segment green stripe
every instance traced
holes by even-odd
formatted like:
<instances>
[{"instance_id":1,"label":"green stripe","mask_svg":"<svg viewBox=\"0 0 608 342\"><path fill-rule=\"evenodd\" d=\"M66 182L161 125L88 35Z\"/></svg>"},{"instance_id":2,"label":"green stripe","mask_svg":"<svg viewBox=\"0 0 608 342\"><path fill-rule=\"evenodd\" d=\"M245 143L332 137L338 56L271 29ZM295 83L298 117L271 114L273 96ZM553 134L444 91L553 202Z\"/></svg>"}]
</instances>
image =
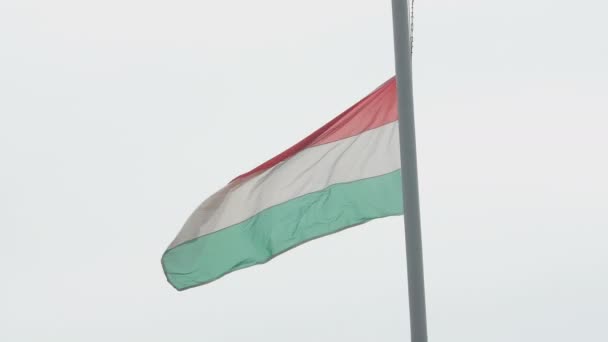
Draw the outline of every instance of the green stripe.
<instances>
[{"instance_id":1,"label":"green stripe","mask_svg":"<svg viewBox=\"0 0 608 342\"><path fill-rule=\"evenodd\" d=\"M179 291L215 280L233 271L255 265L264 263L273 257L303 243L376 218L402 214L401 176L398 170L388 174L347 183L336 184L317 192L307 194L267 209L243 222L187 242L166 251L161 259L167 280Z\"/></svg>"}]
</instances>

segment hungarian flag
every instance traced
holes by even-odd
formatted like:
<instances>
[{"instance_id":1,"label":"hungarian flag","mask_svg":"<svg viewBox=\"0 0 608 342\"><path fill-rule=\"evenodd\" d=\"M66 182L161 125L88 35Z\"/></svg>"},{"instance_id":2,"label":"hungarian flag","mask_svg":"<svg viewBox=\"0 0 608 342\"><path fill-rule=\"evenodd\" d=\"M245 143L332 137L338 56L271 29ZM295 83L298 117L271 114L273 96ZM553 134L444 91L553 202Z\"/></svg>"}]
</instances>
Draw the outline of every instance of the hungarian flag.
<instances>
[{"instance_id":1,"label":"hungarian flag","mask_svg":"<svg viewBox=\"0 0 608 342\"><path fill-rule=\"evenodd\" d=\"M400 162L396 80L392 78L362 100L292 147L248 172L239 176L206 200L194 211L162 257L162 265L168 281L179 291L213 281L233 271L266 262L275 256L306 242L374 219L403 213Z\"/></svg>"}]
</instances>

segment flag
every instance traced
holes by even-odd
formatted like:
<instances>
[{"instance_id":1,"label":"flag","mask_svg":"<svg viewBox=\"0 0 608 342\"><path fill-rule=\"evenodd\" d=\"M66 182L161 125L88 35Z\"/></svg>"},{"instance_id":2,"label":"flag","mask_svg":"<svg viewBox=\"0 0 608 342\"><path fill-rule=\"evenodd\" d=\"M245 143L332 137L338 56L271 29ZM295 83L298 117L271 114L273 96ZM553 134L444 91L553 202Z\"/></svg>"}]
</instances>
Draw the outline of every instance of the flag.
<instances>
[{"instance_id":1,"label":"flag","mask_svg":"<svg viewBox=\"0 0 608 342\"><path fill-rule=\"evenodd\" d=\"M369 95L294 146L250 171L237 177L202 203L193 213L163 255L161 261L167 280L179 291L210 282L236 270L263 263L288 250L306 242L374 219L403 214L401 184L396 80L391 78Z\"/></svg>"}]
</instances>

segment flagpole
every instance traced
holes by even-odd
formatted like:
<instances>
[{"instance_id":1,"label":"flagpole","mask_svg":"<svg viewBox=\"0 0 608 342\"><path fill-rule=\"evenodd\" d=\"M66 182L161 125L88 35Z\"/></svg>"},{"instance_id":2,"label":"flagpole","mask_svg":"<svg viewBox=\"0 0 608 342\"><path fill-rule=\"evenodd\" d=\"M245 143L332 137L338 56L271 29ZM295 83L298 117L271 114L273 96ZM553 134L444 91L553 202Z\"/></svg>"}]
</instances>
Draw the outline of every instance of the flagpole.
<instances>
[{"instance_id":1,"label":"flagpole","mask_svg":"<svg viewBox=\"0 0 608 342\"><path fill-rule=\"evenodd\" d=\"M414 118L412 77L412 68L409 6L407 0L392 0L394 40L395 60L398 94L398 102L402 183L406 245L407 268L410 320L411 342L427 342L426 312L420 218L415 131Z\"/></svg>"}]
</instances>

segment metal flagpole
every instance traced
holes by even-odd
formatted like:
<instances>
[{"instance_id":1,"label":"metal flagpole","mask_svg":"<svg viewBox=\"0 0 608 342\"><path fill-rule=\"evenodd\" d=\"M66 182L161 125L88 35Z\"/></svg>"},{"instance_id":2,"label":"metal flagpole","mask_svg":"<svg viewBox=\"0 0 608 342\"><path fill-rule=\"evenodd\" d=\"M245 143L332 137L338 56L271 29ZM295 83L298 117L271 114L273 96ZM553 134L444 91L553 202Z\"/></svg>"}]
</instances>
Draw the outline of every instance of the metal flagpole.
<instances>
[{"instance_id":1,"label":"metal flagpole","mask_svg":"<svg viewBox=\"0 0 608 342\"><path fill-rule=\"evenodd\" d=\"M402 183L406 244L407 268L410 320L411 342L427 342L426 312L420 218L415 131L413 101L411 44L408 0L392 0L395 57L398 95L398 102Z\"/></svg>"}]
</instances>

